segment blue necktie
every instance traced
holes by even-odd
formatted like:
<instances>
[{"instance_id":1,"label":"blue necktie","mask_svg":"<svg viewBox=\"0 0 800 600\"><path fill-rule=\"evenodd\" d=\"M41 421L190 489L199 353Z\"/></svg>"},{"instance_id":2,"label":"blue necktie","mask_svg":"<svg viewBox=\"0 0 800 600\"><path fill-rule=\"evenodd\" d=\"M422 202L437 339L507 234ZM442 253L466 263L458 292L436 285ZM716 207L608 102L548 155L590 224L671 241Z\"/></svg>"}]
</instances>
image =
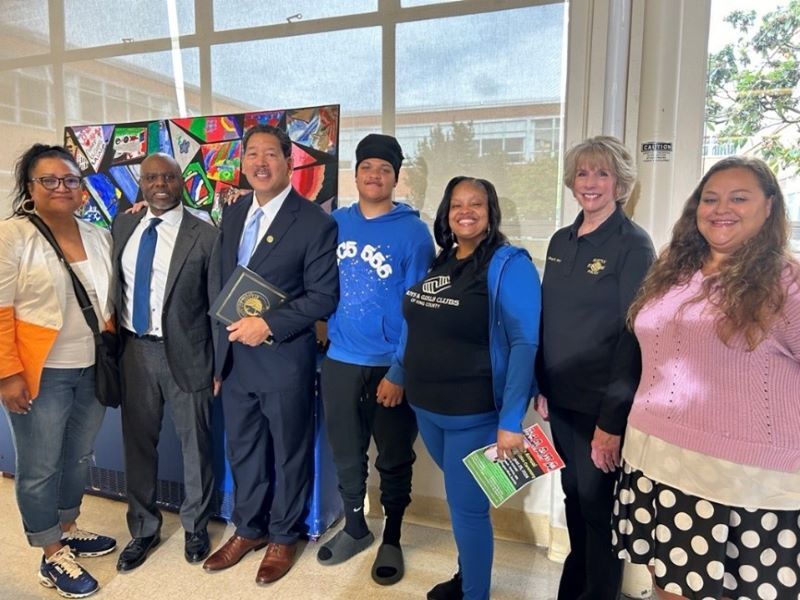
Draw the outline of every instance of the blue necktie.
<instances>
[{"instance_id":1,"label":"blue necktie","mask_svg":"<svg viewBox=\"0 0 800 600\"><path fill-rule=\"evenodd\" d=\"M145 335L150 327L150 291L153 261L158 237L156 227L163 221L159 218L152 218L142 235L139 246L135 270L132 324L136 335Z\"/></svg>"},{"instance_id":2,"label":"blue necktie","mask_svg":"<svg viewBox=\"0 0 800 600\"><path fill-rule=\"evenodd\" d=\"M261 219L263 218L263 212L259 207L250 218L245 228L239 248L238 255L238 264L245 266L248 264L258 242L258 233Z\"/></svg>"}]
</instances>

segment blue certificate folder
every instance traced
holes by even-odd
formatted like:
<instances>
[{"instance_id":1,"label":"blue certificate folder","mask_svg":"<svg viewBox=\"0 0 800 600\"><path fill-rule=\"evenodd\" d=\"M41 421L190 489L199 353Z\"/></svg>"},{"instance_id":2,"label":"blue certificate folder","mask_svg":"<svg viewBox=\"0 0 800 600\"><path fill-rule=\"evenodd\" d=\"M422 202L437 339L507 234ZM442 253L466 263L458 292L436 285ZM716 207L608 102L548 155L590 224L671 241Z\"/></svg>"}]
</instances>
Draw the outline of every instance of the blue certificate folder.
<instances>
[{"instance_id":1,"label":"blue certificate folder","mask_svg":"<svg viewBox=\"0 0 800 600\"><path fill-rule=\"evenodd\" d=\"M278 288L265 281L261 276L241 265L236 268L212 305L208 313L211 317L228 325L248 316L262 316L268 311L278 306L287 299L287 294Z\"/></svg>"}]
</instances>

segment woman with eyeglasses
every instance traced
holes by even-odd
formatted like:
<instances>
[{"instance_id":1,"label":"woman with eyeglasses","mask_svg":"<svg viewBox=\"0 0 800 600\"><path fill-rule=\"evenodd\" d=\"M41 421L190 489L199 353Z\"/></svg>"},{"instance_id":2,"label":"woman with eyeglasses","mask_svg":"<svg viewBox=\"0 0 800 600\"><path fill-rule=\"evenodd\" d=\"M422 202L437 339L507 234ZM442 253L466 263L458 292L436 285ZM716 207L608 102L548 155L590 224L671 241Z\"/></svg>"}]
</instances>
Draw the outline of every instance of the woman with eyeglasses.
<instances>
[{"instance_id":1,"label":"woman with eyeglasses","mask_svg":"<svg viewBox=\"0 0 800 600\"><path fill-rule=\"evenodd\" d=\"M110 328L112 316L109 292L111 273L110 236L106 231L77 219L75 213L83 202L80 171L72 155L62 147L35 144L18 159L15 172L14 215L0 223L0 398L11 427L16 453L16 495L28 543L43 550L39 573L40 583L70 598L83 598L98 590L98 582L76 562L75 556L100 556L115 550L116 540L79 529L76 523L92 457L94 439L102 423L105 408L95 399L93 335L81 311L70 276L50 243L31 221L37 218L48 227L90 297L99 321Z\"/></svg>"}]
</instances>

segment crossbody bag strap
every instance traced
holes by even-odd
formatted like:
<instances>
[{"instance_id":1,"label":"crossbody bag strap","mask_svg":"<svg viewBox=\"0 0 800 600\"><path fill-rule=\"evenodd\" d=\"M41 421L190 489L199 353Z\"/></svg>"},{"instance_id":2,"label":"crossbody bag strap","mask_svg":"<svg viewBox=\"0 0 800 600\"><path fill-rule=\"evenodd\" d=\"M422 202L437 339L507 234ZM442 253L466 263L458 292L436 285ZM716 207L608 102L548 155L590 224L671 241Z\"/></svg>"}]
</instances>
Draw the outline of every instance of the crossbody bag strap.
<instances>
[{"instance_id":1,"label":"crossbody bag strap","mask_svg":"<svg viewBox=\"0 0 800 600\"><path fill-rule=\"evenodd\" d=\"M51 245L70 276L77 300L87 324L95 336L100 335L100 329L99 324L94 307L85 288L80 280L71 267L63 252L50 229L38 215L29 213L28 217L31 222L39 231Z\"/></svg>"}]
</instances>

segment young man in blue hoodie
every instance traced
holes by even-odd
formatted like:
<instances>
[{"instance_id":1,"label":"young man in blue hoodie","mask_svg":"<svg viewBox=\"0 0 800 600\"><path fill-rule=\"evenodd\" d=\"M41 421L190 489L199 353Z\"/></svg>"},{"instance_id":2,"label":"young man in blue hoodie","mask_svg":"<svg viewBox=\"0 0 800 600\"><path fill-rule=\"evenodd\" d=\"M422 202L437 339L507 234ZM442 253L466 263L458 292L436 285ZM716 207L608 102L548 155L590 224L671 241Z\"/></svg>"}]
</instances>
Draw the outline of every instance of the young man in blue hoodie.
<instances>
[{"instance_id":1,"label":"young man in blue hoodie","mask_svg":"<svg viewBox=\"0 0 800 600\"><path fill-rule=\"evenodd\" d=\"M405 343L405 326L402 314L402 299L407 289L423 278L434 256L433 238L415 209L392 200L403 158L401 147L394 137L370 133L356 147L356 184L359 195L359 202L332 213L338 225L339 304L328 322L329 350L323 363L321 384L327 430L345 510L345 527L320 548L317 557L320 563L328 565L340 564L368 547L375 539L365 520L363 507L366 490L369 440L374 437L378 453L375 464L380 476L381 500L385 516L383 539L372 569L372 577L378 584L389 585L402 579L404 569L400 540L402 520L406 506L410 503L412 468L415 458L413 446L418 432L414 413L404 399L402 359Z\"/></svg>"}]
</instances>

